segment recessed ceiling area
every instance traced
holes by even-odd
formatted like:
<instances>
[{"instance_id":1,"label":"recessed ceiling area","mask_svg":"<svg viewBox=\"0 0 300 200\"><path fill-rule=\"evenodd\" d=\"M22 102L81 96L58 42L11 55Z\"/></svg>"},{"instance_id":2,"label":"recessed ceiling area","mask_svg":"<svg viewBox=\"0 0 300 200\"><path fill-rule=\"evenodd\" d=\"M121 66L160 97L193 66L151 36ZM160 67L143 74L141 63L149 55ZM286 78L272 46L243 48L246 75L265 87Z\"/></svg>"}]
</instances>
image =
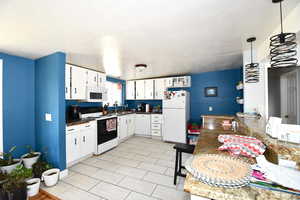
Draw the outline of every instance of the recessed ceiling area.
<instances>
[{"instance_id":1,"label":"recessed ceiling area","mask_svg":"<svg viewBox=\"0 0 300 200\"><path fill-rule=\"evenodd\" d=\"M109 75L116 76L126 79L144 78L203 72L242 67L242 53L245 41L250 36L257 36L258 44L266 39L268 35L279 23L279 7L270 0L188 0L184 1L164 0L49 0L39 1L35 0L0 0L0 51L30 58L38 58L59 51L66 52L68 62L104 71ZM300 0L288 0L283 3L285 16L298 4ZM149 65L144 72L136 73L134 64L143 63Z\"/></svg>"}]
</instances>

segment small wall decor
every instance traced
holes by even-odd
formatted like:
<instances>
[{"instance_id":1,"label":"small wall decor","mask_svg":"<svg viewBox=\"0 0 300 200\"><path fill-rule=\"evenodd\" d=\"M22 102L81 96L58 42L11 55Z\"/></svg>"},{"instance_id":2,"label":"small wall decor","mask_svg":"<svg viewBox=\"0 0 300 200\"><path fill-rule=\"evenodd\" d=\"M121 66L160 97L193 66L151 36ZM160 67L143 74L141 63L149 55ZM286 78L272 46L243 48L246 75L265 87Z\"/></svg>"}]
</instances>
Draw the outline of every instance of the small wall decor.
<instances>
[{"instance_id":1,"label":"small wall decor","mask_svg":"<svg viewBox=\"0 0 300 200\"><path fill-rule=\"evenodd\" d=\"M218 88L216 87L206 87L205 90L205 97L217 97L218 95Z\"/></svg>"}]
</instances>

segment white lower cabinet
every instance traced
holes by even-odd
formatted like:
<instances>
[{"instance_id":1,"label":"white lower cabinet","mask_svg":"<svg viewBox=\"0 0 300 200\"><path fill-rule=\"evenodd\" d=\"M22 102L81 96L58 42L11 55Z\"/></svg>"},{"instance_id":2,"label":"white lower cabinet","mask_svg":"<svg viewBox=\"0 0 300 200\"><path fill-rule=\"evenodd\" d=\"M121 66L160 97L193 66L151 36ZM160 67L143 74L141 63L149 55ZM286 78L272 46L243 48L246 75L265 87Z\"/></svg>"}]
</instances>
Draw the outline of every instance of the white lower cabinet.
<instances>
[{"instance_id":1,"label":"white lower cabinet","mask_svg":"<svg viewBox=\"0 0 300 200\"><path fill-rule=\"evenodd\" d=\"M145 136L151 136L151 115L149 114L136 114L135 123L135 134Z\"/></svg>"},{"instance_id":2,"label":"white lower cabinet","mask_svg":"<svg viewBox=\"0 0 300 200\"><path fill-rule=\"evenodd\" d=\"M131 136L134 135L135 125L135 114L128 114L130 115L126 115L120 116L118 118L118 132L119 140L122 141Z\"/></svg>"},{"instance_id":3,"label":"white lower cabinet","mask_svg":"<svg viewBox=\"0 0 300 200\"><path fill-rule=\"evenodd\" d=\"M70 166L74 164L82 158L89 155L94 153L96 142L96 123L97 122L93 121L91 122L79 125L72 126L68 126L66 129L66 156L67 166Z\"/></svg>"}]
</instances>

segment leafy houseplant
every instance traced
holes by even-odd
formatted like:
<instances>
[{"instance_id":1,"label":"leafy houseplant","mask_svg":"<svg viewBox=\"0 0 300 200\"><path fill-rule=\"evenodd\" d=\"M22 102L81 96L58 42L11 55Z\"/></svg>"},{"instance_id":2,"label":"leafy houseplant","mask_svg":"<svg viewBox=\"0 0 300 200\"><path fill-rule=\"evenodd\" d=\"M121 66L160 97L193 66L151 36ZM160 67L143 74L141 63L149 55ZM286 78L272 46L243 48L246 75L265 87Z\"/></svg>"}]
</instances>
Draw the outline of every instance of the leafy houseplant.
<instances>
[{"instance_id":1,"label":"leafy houseplant","mask_svg":"<svg viewBox=\"0 0 300 200\"><path fill-rule=\"evenodd\" d=\"M21 157L23 161L25 167L28 168L32 168L33 164L35 164L39 158L41 154L40 152L34 152L31 146L29 145L25 146L28 148L29 152L30 153L25 154Z\"/></svg>"},{"instance_id":2,"label":"leafy houseplant","mask_svg":"<svg viewBox=\"0 0 300 200\"><path fill-rule=\"evenodd\" d=\"M0 190L1 190L1 194L4 198L2 199L17 200L26 200L27 198L27 183L24 181L32 176L32 171L31 169L27 169L21 165L19 165L7 176L7 180L3 183Z\"/></svg>"},{"instance_id":3,"label":"leafy houseplant","mask_svg":"<svg viewBox=\"0 0 300 200\"><path fill-rule=\"evenodd\" d=\"M3 154L2 152L3 158L4 159L0 158L0 168L2 172L10 173L11 172L19 165L20 165L21 161L18 159L13 159L13 157L12 153L16 150L16 146L13 146L8 152L8 153L3 152Z\"/></svg>"},{"instance_id":4,"label":"leafy houseplant","mask_svg":"<svg viewBox=\"0 0 300 200\"><path fill-rule=\"evenodd\" d=\"M33 166L32 170L33 170L34 177L37 178L41 178L43 172L44 172L52 168L53 168L48 162L44 161L41 159L39 159Z\"/></svg>"}]
</instances>

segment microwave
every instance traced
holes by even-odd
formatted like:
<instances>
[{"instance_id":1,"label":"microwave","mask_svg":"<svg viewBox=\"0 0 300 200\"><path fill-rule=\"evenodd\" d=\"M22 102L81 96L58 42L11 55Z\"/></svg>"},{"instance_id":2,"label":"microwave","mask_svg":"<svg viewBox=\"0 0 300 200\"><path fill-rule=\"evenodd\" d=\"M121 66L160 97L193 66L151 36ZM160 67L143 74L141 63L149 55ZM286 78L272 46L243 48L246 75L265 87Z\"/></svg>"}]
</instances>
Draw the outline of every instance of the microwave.
<instances>
[{"instance_id":1,"label":"microwave","mask_svg":"<svg viewBox=\"0 0 300 200\"><path fill-rule=\"evenodd\" d=\"M106 101L107 99L107 89L103 87L87 87L87 93L86 98L87 102L99 102Z\"/></svg>"}]
</instances>

